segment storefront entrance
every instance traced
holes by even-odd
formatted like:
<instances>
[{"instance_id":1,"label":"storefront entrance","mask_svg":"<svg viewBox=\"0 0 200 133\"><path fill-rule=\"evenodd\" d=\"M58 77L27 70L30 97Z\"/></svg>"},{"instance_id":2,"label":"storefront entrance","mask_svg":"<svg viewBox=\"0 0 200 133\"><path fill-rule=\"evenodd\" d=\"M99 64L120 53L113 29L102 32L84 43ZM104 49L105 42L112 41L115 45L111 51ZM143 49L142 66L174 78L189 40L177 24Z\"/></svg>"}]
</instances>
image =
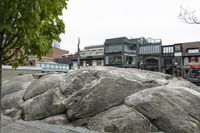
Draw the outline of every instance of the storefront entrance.
<instances>
[{"instance_id":1,"label":"storefront entrance","mask_svg":"<svg viewBox=\"0 0 200 133\"><path fill-rule=\"evenodd\" d=\"M144 69L147 70L154 71L158 71L159 69L158 65L159 67L158 60L159 59L153 58L149 58L145 60Z\"/></svg>"}]
</instances>

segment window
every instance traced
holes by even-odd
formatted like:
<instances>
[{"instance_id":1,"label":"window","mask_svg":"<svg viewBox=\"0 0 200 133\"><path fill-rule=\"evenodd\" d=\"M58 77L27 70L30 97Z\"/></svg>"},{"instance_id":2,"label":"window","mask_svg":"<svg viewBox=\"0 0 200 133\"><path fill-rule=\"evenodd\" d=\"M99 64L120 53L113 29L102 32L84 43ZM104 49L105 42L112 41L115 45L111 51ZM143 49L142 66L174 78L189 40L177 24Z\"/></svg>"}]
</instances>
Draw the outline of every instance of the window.
<instances>
[{"instance_id":1,"label":"window","mask_svg":"<svg viewBox=\"0 0 200 133\"><path fill-rule=\"evenodd\" d=\"M186 57L184 59L184 65L188 65L189 63L189 59L190 58Z\"/></svg>"},{"instance_id":2,"label":"window","mask_svg":"<svg viewBox=\"0 0 200 133\"><path fill-rule=\"evenodd\" d=\"M132 44L133 45L128 44L130 45L125 45L124 50L126 52L136 52L136 45Z\"/></svg>"},{"instance_id":3,"label":"window","mask_svg":"<svg viewBox=\"0 0 200 133\"><path fill-rule=\"evenodd\" d=\"M151 59L146 59L146 61L145 65L154 66L158 66L158 60L153 58L149 58Z\"/></svg>"},{"instance_id":4,"label":"window","mask_svg":"<svg viewBox=\"0 0 200 133\"><path fill-rule=\"evenodd\" d=\"M174 52L174 47L170 47L171 54L172 53Z\"/></svg>"},{"instance_id":5,"label":"window","mask_svg":"<svg viewBox=\"0 0 200 133\"><path fill-rule=\"evenodd\" d=\"M107 45L106 48L106 52L108 53L117 52L121 52L122 50L122 45L116 44L118 45Z\"/></svg>"},{"instance_id":6,"label":"window","mask_svg":"<svg viewBox=\"0 0 200 133\"><path fill-rule=\"evenodd\" d=\"M185 67L184 72L185 77L190 77L190 73L188 68L186 68Z\"/></svg>"},{"instance_id":7,"label":"window","mask_svg":"<svg viewBox=\"0 0 200 133\"><path fill-rule=\"evenodd\" d=\"M46 68L50 68L50 65L48 64L46 64Z\"/></svg>"},{"instance_id":8,"label":"window","mask_svg":"<svg viewBox=\"0 0 200 133\"><path fill-rule=\"evenodd\" d=\"M40 67L40 64L36 64L37 67Z\"/></svg>"},{"instance_id":9,"label":"window","mask_svg":"<svg viewBox=\"0 0 200 133\"><path fill-rule=\"evenodd\" d=\"M173 65L173 59L164 59L164 66L169 66Z\"/></svg>"},{"instance_id":10,"label":"window","mask_svg":"<svg viewBox=\"0 0 200 133\"><path fill-rule=\"evenodd\" d=\"M52 67L50 68L54 68L54 65L53 64L49 65Z\"/></svg>"},{"instance_id":11,"label":"window","mask_svg":"<svg viewBox=\"0 0 200 133\"><path fill-rule=\"evenodd\" d=\"M189 49L187 50L188 52L188 54L198 54L199 53L199 49L197 48L193 49Z\"/></svg>"},{"instance_id":12,"label":"window","mask_svg":"<svg viewBox=\"0 0 200 133\"><path fill-rule=\"evenodd\" d=\"M181 50L181 45L175 45L175 50L176 52L180 52Z\"/></svg>"},{"instance_id":13,"label":"window","mask_svg":"<svg viewBox=\"0 0 200 133\"><path fill-rule=\"evenodd\" d=\"M111 64L122 64L122 56L110 56L108 61L110 65Z\"/></svg>"},{"instance_id":14,"label":"window","mask_svg":"<svg viewBox=\"0 0 200 133\"><path fill-rule=\"evenodd\" d=\"M195 77L200 77L200 69L198 68L194 69L192 69L191 73L191 77L197 78Z\"/></svg>"},{"instance_id":15,"label":"window","mask_svg":"<svg viewBox=\"0 0 200 133\"><path fill-rule=\"evenodd\" d=\"M97 66L102 66L102 60L97 60Z\"/></svg>"},{"instance_id":16,"label":"window","mask_svg":"<svg viewBox=\"0 0 200 133\"><path fill-rule=\"evenodd\" d=\"M92 60L87 60L86 62L86 66L92 66Z\"/></svg>"},{"instance_id":17,"label":"window","mask_svg":"<svg viewBox=\"0 0 200 133\"><path fill-rule=\"evenodd\" d=\"M80 64L80 66L83 66L83 61L81 59Z\"/></svg>"},{"instance_id":18,"label":"window","mask_svg":"<svg viewBox=\"0 0 200 133\"><path fill-rule=\"evenodd\" d=\"M109 63L109 59L107 55L105 58L105 64L108 64Z\"/></svg>"},{"instance_id":19,"label":"window","mask_svg":"<svg viewBox=\"0 0 200 133\"><path fill-rule=\"evenodd\" d=\"M136 61L136 57L132 56L126 56L126 64L129 64L136 65L137 59Z\"/></svg>"},{"instance_id":20,"label":"window","mask_svg":"<svg viewBox=\"0 0 200 133\"><path fill-rule=\"evenodd\" d=\"M147 54L160 53L160 45L154 45L152 46L144 46L140 47L140 54Z\"/></svg>"}]
</instances>

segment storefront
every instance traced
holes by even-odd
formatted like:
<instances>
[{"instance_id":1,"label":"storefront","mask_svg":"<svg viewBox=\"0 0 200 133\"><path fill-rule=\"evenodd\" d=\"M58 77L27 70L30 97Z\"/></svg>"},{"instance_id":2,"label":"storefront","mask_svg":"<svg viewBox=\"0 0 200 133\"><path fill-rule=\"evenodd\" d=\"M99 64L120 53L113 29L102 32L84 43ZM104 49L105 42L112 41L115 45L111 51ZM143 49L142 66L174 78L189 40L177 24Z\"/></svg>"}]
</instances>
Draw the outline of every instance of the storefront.
<instances>
[{"instance_id":1,"label":"storefront","mask_svg":"<svg viewBox=\"0 0 200 133\"><path fill-rule=\"evenodd\" d=\"M162 72L164 73L173 75L174 68L176 67L175 64L174 50L174 46L172 45L164 45L166 46L162 46Z\"/></svg>"},{"instance_id":2,"label":"storefront","mask_svg":"<svg viewBox=\"0 0 200 133\"><path fill-rule=\"evenodd\" d=\"M140 59L139 68L141 69L153 71L161 71L161 44L148 44L140 46L139 51L139 61Z\"/></svg>"},{"instance_id":3,"label":"storefront","mask_svg":"<svg viewBox=\"0 0 200 133\"><path fill-rule=\"evenodd\" d=\"M106 39L104 45L104 65L107 66L112 66L128 68L137 68L138 66L138 59L137 55L138 41L134 41L125 37L119 37L121 38L116 38Z\"/></svg>"},{"instance_id":4,"label":"storefront","mask_svg":"<svg viewBox=\"0 0 200 133\"><path fill-rule=\"evenodd\" d=\"M195 56L191 57L184 57L184 68L183 66L184 70L184 78L188 79L189 80L194 83L200 84L200 57L198 56L195 57Z\"/></svg>"}]
</instances>

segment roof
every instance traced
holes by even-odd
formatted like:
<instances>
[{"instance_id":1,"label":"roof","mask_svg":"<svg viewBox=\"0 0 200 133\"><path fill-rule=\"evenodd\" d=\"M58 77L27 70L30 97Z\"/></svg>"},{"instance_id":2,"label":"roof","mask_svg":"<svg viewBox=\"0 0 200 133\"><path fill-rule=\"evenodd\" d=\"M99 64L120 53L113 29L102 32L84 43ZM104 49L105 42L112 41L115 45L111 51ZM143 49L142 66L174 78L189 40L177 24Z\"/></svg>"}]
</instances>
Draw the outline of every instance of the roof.
<instances>
[{"instance_id":1,"label":"roof","mask_svg":"<svg viewBox=\"0 0 200 133\"><path fill-rule=\"evenodd\" d=\"M58 58L62 58L61 57L66 55L69 54L69 51L58 48L52 48L52 54L50 55L43 56L46 57Z\"/></svg>"},{"instance_id":2,"label":"roof","mask_svg":"<svg viewBox=\"0 0 200 133\"><path fill-rule=\"evenodd\" d=\"M105 40L105 44L110 43L124 42L129 42L129 39L126 37L120 37L116 38L112 38L108 39Z\"/></svg>"},{"instance_id":3,"label":"roof","mask_svg":"<svg viewBox=\"0 0 200 133\"><path fill-rule=\"evenodd\" d=\"M43 69L39 67L34 66L36 67L28 66L20 66L15 69L17 70L27 70L40 71ZM3 65L2 68L3 69L13 69L12 66L7 65Z\"/></svg>"},{"instance_id":4,"label":"roof","mask_svg":"<svg viewBox=\"0 0 200 133\"><path fill-rule=\"evenodd\" d=\"M53 60L57 63L62 64L72 64L71 58L67 57L62 57L64 58L56 58Z\"/></svg>"},{"instance_id":5,"label":"roof","mask_svg":"<svg viewBox=\"0 0 200 133\"><path fill-rule=\"evenodd\" d=\"M85 46L84 49L91 49L100 48L104 48L104 45L91 45L89 46Z\"/></svg>"}]
</instances>

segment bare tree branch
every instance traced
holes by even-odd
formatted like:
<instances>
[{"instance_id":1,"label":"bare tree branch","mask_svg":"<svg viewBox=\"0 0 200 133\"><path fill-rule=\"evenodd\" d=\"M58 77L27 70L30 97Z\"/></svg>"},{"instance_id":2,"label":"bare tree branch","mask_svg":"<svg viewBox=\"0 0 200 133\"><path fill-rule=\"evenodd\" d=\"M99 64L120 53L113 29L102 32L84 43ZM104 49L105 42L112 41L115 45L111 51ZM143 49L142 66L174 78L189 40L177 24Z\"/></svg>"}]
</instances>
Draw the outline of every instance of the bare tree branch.
<instances>
[{"instance_id":1,"label":"bare tree branch","mask_svg":"<svg viewBox=\"0 0 200 133\"><path fill-rule=\"evenodd\" d=\"M195 9L194 11L189 11L181 6L181 10L179 16L180 19L185 22L189 24L200 24L200 19L197 17Z\"/></svg>"}]
</instances>

